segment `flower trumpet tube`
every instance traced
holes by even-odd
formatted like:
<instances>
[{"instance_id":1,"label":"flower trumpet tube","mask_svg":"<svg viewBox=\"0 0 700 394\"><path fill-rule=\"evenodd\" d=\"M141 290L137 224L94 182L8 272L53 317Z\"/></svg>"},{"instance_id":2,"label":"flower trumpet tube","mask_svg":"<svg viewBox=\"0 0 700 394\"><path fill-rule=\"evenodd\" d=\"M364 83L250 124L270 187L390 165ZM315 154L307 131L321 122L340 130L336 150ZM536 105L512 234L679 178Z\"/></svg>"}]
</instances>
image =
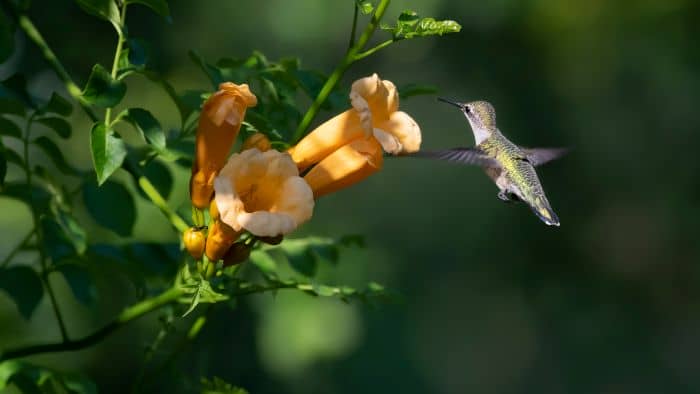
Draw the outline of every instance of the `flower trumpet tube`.
<instances>
[{"instance_id":1,"label":"flower trumpet tube","mask_svg":"<svg viewBox=\"0 0 700 394\"><path fill-rule=\"evenodd\" d=\"M331 154L315 166L304 176L304 179L312 189L315 199L349 186L362 180L381 169L383 165L383 154L381 144L373 137L356 140L342 147Z\"/></svg>"},{"instance_id":2,"label":"flower trumpet tube","mask_svg":"<svg viewBox=\"0 0 700 394\"><path fill-rule=\"evenodd\" d=\"M221 259L242 233L242 231L236 231L226 224L219 220L215 220L209 229L205 252L208 259L215 262Z\"/></svg>"},{"instance_id":3,"label":"flower trumpet tube","mask_svg":"<svg viewBox=\"0 0 700 394\"><path fill-rule=\"evenodd\" d=\"M299 175L297 167L288 154L273 150L261 152L256 147L231 156L214 181L215 199L219 214L219 220L237 232L245 230L256 236L272 237L289 233L311 218L314 206L313 192L307 183Z\"/></svg>"},{"instance_id":4,"label":"flower trumpet tube","mask_svg":"<svg viewBox=\"0 0 700 394\"><path fill-rule=\"evenodd\" d=\"M190 182L190 195L192 203L196 208L205 209L209 204L214 190L214 179L219 171L224 165L233 144L238 134L247 108L257 105L257 97L251 93L247 84L236 85L230 82L226 82L219 85L219 89L204 103L200 117L196 137L195 158L192 169L192 176Z\"/></svg>"},{"instance_id":5,"label":"flower trumpet tube","mask_svg":"<svg viewBox=\"0 0 700 394\"><path fill-rule=\"evenodd\" d=\"M350 98L352 108L327 121L306 136L294 147L289 150L292 158L302 172L343 146L358 139L374 137L381 145L384 151L393 155L418 151L421 143L421 134L419 126L409 115L404 112L398 111L399 103L398 92L394 84L390 81L380 79L376 73L371 76L362 78L354 82L351 89Z\"/></svg>"}]
</instances>

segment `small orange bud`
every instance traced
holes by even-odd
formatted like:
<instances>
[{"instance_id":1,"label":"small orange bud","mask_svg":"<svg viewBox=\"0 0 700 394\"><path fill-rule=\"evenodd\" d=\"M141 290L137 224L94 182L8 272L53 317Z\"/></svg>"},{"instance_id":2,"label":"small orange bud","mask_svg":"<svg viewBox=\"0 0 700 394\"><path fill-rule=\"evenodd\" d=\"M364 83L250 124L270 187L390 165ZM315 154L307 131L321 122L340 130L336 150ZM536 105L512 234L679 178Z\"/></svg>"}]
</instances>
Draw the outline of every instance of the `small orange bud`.
<instances>
[{"instance_id":1,"label":"small orange bud","mask_svg":"<svg viewBox=\"0 0 700 394\"><path fill-rule=\"evenodd\" d=\"M257 237L257 239L264 243L271 245L276 245L280 244L283 240L284 237L281 233L280 235L274 236L269 236Z\"/></svg>"},{"instance_id":2,"label":"small orange bud","mask_svg":"<svg viewBox=\"0 0 700 394\"><path fill-rule=\"evenodd\" d=\"M235 242L229 249L223 257L223 266L225 267L241 263L248 259L250 255L251 251L251 246L247 245L243 242Z\"/></svg>"},{"instance_id":3,"label":"small orange bud","mask_svg":"<svg viewBox=\"0 0 700 394\"><path fill-rule=\"evenodd\" d=\"M226 224L220 221L214 221L212 226L210 227L205 252L209 260L214 262L220 260L226 252L236 240L240 236L241 232L236 231Z\"/></svg>"},{"instance_id":4,"label":"small orange bud","mask_svg":"<svg viewBox=\"0 0 700 394\"><path fill-rule=\"evenodd\" d=\"M204 254L206 240L203 232L192 226L183 233L183 242L188 253L196 260L200 260Z\"/></svg>"},{"instance_id":5,"label":"small orange bud","mask_svg":"<svg viewBox=\"0 0 700 394\"><path fill-rule=\"evenodd\" d=\"M262 133L258 132L253 134L244 141L241 147L241 151L248 150L246 149L256 148L262 152L264 152L271 149L271 145L270 141L266 135Z\"/></svg>"},{"instance_id":6,"label":"small orange bud","mask_svg":"<svg viewBox=\"0 0 700 394\"><path fill-rule=\"evenodd\" d=\"M209 213L211 221L214 221L219 220L219 216L220 216L219 212L218 207L215 200L213 199L210 204L209 209Z\"/></svg>"}]
</instances>

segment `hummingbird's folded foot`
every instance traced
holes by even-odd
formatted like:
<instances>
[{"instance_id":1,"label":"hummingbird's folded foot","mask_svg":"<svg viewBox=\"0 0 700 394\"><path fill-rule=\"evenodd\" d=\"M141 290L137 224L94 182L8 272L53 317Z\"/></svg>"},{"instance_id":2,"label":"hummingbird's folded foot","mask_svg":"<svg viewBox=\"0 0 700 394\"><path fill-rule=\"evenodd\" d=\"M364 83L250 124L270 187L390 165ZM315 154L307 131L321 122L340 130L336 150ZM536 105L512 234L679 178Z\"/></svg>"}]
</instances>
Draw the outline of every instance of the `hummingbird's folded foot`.
<instances>
[{"instance_id":1,"label":"hummingbird's folded foot","mask_svg":"<svg viewBox=\"0 0 700 394\"><path fill-rule=\"evenodd\" d=\"M511 203L520 201L520 199L514 194L503 190L498 192L497 197L502 201L507 203Z\"/></svg>"}]
</instances>

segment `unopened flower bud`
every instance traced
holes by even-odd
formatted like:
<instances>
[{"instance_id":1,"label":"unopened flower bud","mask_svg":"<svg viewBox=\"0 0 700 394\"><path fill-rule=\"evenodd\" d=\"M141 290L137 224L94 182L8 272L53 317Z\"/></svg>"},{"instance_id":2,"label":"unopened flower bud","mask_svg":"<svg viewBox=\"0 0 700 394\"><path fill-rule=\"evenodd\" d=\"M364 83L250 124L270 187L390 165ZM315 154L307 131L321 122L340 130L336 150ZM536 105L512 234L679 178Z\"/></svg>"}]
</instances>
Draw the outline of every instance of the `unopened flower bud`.
<instances>
[{"instance_id":1,"label":"unopened flower bud","mask_svg":"<svg viewBox=\"0 0 700 394\"><path fill-rule=\"evenodd\" d=\"M214 221L212 226L210 227L205 252L209 260L214 262L220 260L227 251L240 235L242 233L236 231L221 221Z\"/></svg>"},{"instance_id":2,"label":"unopened flower bud","mask_svg":"<svg viewBox=\"0 0 700 394\"><path fill-rule=\"evenodd\" d=\"M271 145L270 141L266 135L262 133L258 132L253 134L244 141L241 147L241 151L248 150L246 149L256 148L262 152L264 152L271 149Z\"/></svg>"},{"instance_id":3,"label":"unopened flower bud","mask_svg":"<svg viewBox=\"0 0 700 394\"><path fill-rule=\"evenodd\" d=\"M184 232L183 237L183 242L188 253L196 260L200 260L202 257L205 250L206 239L204 233L195 227L191 227Z\"/></svg>"},{"instance_id":4,"label":"unopened flower bud","mask_svg":"<svg viewBox=\"0 0 700 394\"><path fill-rule=\"evenodd\" d=\"M248 259L250 255L251 251L251 246L246 244L243 242L235 242L229 249L223 257L223 266L226 267L241 263Z\"/></svg>"},{"instance_id":5,"label":"unopened flower bud","mask_svg":"<svg viewBox=\"0 0 700 394\"><path fill-rule=\"evenodd\" d=\"M215 200L212 200L210 203L209 210L210 220L213 221L219 220L219 216L220 218L218 207Z\"/></svg>"}]
</instances>

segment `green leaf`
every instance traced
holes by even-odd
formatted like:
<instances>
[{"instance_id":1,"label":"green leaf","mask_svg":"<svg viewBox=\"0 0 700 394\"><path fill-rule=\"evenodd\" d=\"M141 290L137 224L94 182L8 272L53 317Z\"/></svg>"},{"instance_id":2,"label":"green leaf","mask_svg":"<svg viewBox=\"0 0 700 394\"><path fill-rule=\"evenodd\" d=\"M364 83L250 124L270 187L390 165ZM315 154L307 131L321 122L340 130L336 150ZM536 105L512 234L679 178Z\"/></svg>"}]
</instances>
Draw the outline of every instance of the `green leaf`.
<instances>
[{"instance_id":1,"label":"green leaf","mask_svg":"<svg viewBox=\"0 0 700 394\"><path fill-rule=\"evenodd\" d=\"M118 117L129 123L139 132L146 142L150 144L158 151L164 150L166 146L166 140L165 135L161 126L157 119L147 110L139 108L131 108L123 111Z\"/></svg>"},{"instance_id":2,"label":"green leaf","mask_svg":"<svg viewBox=\"0 0 700 394\"><path fill-rule=\"evenodd\" d=\"M290 264L291 267L298 272L308 277L312 277L316 273L317 263L316 258L307 244L300 242L282 242L281 247Z\"/></svg>"},{"instance_id":3,"label":"green leaf","mask_svg":"<svg viewBox=\"0 0 700 394\"><path fill-rule=\"evenodd\" d=\"M264 251L260 250L255 250L251 252L250 259L251 263L255 266L267 277L277 278L277 263L269 254Z\"/></svg>"},{"instance_id":4,"label":"green leaf","mask_svg":"<svg viewBox=\"0 0 700 394\"><path fill-rule=\"evenodd\" d=\"M32 141L32 143L41 149L53 162L58 170L65 174L72 175L80 175L83 173L67 163L61 151L58 147L52 140L45 136L41 136Z\"/></svg>"},{"instance_id":5,"label":"green leaf","mask_svg":"<svg viewBox=\"0 0 700 394\"><path fill-rule=\"evenodd\" d=\"M365 0L355 0L358 10L364 15L368 15L372 13L374 9L374 7L371 1Z\"/></svg>"},{"instance_id":6,"label":"green leaf","mask_svg":"<svg viewBox=\"0 0 700 394\"><path fill-rule=\"evenodd\" d=\"M60 225L54 218L44 215L40 220L44 244L42 245L51 259L55 263L67 258L72 257L77 255L77 252L71 240Z\"/></svg>"},{"instance_id":7,"label":"green leaf","mask_svg":"<svg viewBox=\"0 0 700 394\"><path fill-rule=\"evenodd\" d=\"M121 166L126 156L127 152L126 146L122 139L117 136L112 129L107 129L103 123L95 123L91 131L91 151L93 163L97 177L98 183L100 185L106 181L113 172Z\"/></svg>"},{"instance_id":8,"label":"green leaf","mask_svg":"<svg viewBox=\"0 0 700 394\"><path fill-rule=\"evenodd\" d=\"M416 11L407 10L402 12L394 26L380 26L384 30L390 30L395 40L404 39L409 39L417 37L422 37L434 35L440 35L458 32L462 29L460 24L452 20L444 20L438 21L433 18L420 18Z\"/></svg>"},{"instance_id":9,"label":"green leaf","mask_svg":"<svg viewBox=\"0 0 700 394\"><path fill-rule=\"evenodd\" d=\"M27 89L27 82L25 77L20 74L15 74L1 82L2 87L0 90L0 97L15 99L19 100L31 108L36 108L35 104Z\"/></svg>"},{"instance_id":10,"label":"green leaf","mask_svg":"<svg viewBox=\"0 0 700 394\"><path fill-rule=\"evenodd\" d=\"M7 182L0 192L1 195L18 200L32 206L40 213L48 212L52 195L43 187L34 184L30 186L23 182L16 182Z\"/></svg>"},{"instance_id":11,"label":"green leaf","mask_svg":"<svg viewBox=\"0 0 700 394\"><path fill-rule=\"evenodd\" d=\"M4 149L3 153L5 158L8 163L12 163L18 166L19 167L23 167L24 165L24 161L22 157L17 153L8 147L4 147Z\"/></svg>"},{"instance_id":12,"label":"green leaf","mask_svg":"<svg viewBox=\"0 0 700 394\"><path fill-rule=\"evenodd\" d=\"M144 5L148 7L161 16L166 18L170 16L169 6L165 0L126 0L126 4L140 4Z\"/></svg>"},{"instance_id":13,"label":"green leaf","mask_svg":"<svg viewBox=\"0 0 700 394\"><path fill-rule=\"evenodd\" d=\"M203 377L201 380L201 394L248 394L248 391L244 389L230 384L218 377L214 377L211 381Z\"/></svg>"},{"instance_id":14,"label":"green leaf","mask_svg":"<svg viewBox=\"0 0 700 394\"><path fill-rule=\"evenodd\" d=\"M110 180L98 187L94 182L87 182L83 189L83 198L87 209L91 216L102 226L110 229L120 236L127 236L131 235L136 219L136 208L133 196L129 193L128 189L121 184Z\"/></svg>"},{"instance_id":15,"label":"green leaf","mask_svg":"<svg viewBox=\"0 0 700 394\"><path fill-rule=\"evenodd\" d=\"M135 66L145 66L148 60L148 47L147 43L143 40L135 38L131 38L127 41L128 49L128 59L129 63Z\"/></svg>"},{"instance_id":16,"label":"green leaf","mask_svg":"<svg viewBox=\"0 0 700 394\"><path fill-rule=\"evenodd\" d=\"M14 122L10 120L0 116L0 135L11 137L19 139L22 139L22 133L19 127Z\"/></svg>"},{"instance_id":17,"label":"green leaf","mask_svg":"<svg viewBox=\"0 0 700 394\"><path fill-rule=\"evenodd\" d=\"M110 22L118 32L121 32L120 13L116 3L114 0L75 0L81 8L88 13Z\"/></svg>"},{"instance_id":18,"label":"green leaf","mask_svg":"<svg viewBox=\"0 0 700 394\"><path fill-rule=\"evenodd\" d=\"M195 51L190 50L188 53L191 60L204 71L212 83L215 89L221 82L225 80L221 73L219 69L209 64Z\"/></svg>"},{"instance_id":19,"label":"green leaf","mask_svg":"<svg viewBox=\"0 0 700 394\"><path fill-rule=\"evenodd\" d=\"M156 189L163 197L167 199L172 191L174 180L169 168L160 161L156 160L152 160L141 169L143 175L148 179L149 179ZM140 195L145 199L149 199L142 190L138 188ZM134 181L139 182L135 178Z\"/></svg>"},{"instance_id":20,"label":"green leaf","mask_svg":"<svg viewBox=\"0 0 700 394\"><path fill-rule=\"evenodd\" d=\"M189 307L182 317L186 316L194 310L199 303L215 303L225 301L229 299L228 295L221 294L217 292L211 287L211 283L207 280L202 278L199 274L195 275L190 274L189 269L186 265L181 273L181 277L185 282L180 286L188 296L182 299L181 302L189 303Z\"/></svg>"},{"instance_id":21,"label":"green leaf","mask_svg":"<svg viewBox=\"0 0 700 394\"><path fill-rule=\"evenodd\" d=\"M87 251L87 236L85 231L82 227L70 213L62 210L57 210L55 217L56 223L58 223L62 230L65 236L70 242L77 253L77 254L82 255Z\"/></svg>"},{"instance_id":22,"label":"green leaf","mask_svg":"<svg viewBox=\"0 0 700 394\"><path fill-rule=\"evenodd\" d=\"M422 95L427 95L434 94L438 92L438 90L435 86L429 85L412 84L402 85L399 89L400 100L404 100L410 97Z\"/></svg>"},{"instance_id":23,"label":"green leaf","mask_svg":"<svg viewBox=\"0 0 700 394\"><path fill-rule=\"evenodd\" d=\"M0 63L2 63L10 57L14 51L14 44L15 28L14 24L10 21L2 10L0 10Z\"/></svg>"},{"instance_id":24,"label":"green leaf","mask_svg":"<svg viewBox=\"0 0 700 394\"><path fill-rule=\"evenodd\" d=\"M56 271L63 275L71 290L76 299L86 306L94 305L97 298L97 291L90 271L83 264L69 263L63 263L56 266Z\"/></svg>"},{"instance_id":25,"label":"green leaf","mask_svg":"<svg viewBox=\"0 0 700 394\"><path fill-rule=\"evenodd\" d=\"M65 119L58 117L44 117L35 120L37 122L53 130L61 137L65 139L70 137L72 131L71 126Z\"/></svg>"},{"instance_id":26,"label":"green leaf","mask_svg":"<svg viewBox=\"0 0 700 394\"><path fill-rule=\"evenodd\" d=\"M43 289L42 282L37 272L26 266L14 266L12 267L0 269L0 289L4 290L14 301L21 315L28 320L43 297Z\"/></svg>"},{"instance_id":27,"label":"green leaf","mask_svg":"<svg viewBox=\"0 0 700 394\"><path fill-rule=\"evenodd\" d=\"M113 107L121 101L125 94L126 90L126 86L124 82L119 80L113 79L110 73L100 64L96 64L93 68L86 85L82 93L82 97L91 104L104 108Z\"/></svg>"},{"instance_id":28,"label":"green leaf","mask_svg":"<svg viewBox=\"0 0 700 394\"><path fill-rule=\"evenodd\" d=\"M54 113L66 117L71 115L73 108L70 102L58 94L54 92L51 97L49 101L42 110L43 112Z\"/></svg>"},{"instance_id":29,"label":"green leaf","mask_svg":"<svg viewBox=\"0 0 700 394\"><path fill-rule=\"evenodd\" d=\"M0 114L7 114L16 115L22 117L26 115L24 104L22 102L9 97L0 97Z\"/></svg>"}]
</instances>

